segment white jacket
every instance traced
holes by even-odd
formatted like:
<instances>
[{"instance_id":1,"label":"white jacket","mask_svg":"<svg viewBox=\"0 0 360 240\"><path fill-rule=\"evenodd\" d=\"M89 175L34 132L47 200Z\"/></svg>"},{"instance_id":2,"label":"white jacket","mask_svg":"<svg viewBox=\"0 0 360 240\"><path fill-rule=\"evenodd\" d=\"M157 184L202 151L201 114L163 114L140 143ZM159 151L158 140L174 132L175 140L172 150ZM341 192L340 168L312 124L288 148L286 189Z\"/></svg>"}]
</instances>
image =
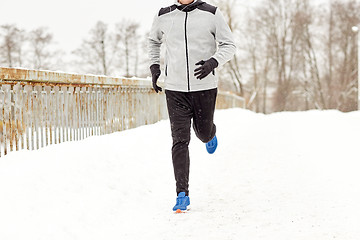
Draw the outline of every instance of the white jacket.
<instances>
[{"instance_id":1,"label":"white jacket","mask_svg":"<svg viewBox=\"0 0 360 240\"><path fill-rule=\"evenodd\" d=\"M165 68L165 89L186 92L205 90L217 88L217 78L214 71L202 80L197 79L194 75L194 70L197 68L196 63L202 60L206 61L212 57L218 61L219 66L224 64L232 58L236 49L231 31L225 20L223 15L219 9L200 0L196 0L192 3L187 5L181 5L177 3L168 7L160 9L159 13L155 16L149 38L149 49L150 65L156 64L160 64L160 46L164 41L166 45Z\"/></svg>"}]
</instances>

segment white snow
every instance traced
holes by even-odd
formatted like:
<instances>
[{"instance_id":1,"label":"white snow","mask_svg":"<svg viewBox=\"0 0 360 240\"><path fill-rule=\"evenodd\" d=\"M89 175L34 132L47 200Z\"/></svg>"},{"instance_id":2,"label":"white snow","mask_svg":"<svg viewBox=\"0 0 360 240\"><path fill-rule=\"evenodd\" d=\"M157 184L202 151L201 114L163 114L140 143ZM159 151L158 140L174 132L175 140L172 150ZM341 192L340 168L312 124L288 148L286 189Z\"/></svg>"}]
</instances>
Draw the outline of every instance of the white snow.
<instances>
[{"instance_id":1,"label":"white snow","mask_svg":"<svg viewBox=\"0 0 360 240\"><path fill-rule=\"evenodd\" d=\"M171 210L176 197L171 158L171 139L169 121L163 121L152 125L99 137L93 137L77 142L69 142L44 148L40 150L14 152L0 159L0 240L39 240L104 239L108 240L131 239L182 239L236 239L262 240L266 239L285 240L322 240L329 239L360 240L360 162L359 142L360 130L360 112L342 113L335 111L315 111L291 113L287 112L268 115L256 114L246 110L233 109L217 111L215 117L219 147L214 155L208 155L203 144L192 133L190 182L191 211L184 214L173 214Z\"/></svg>"}]
</instances>

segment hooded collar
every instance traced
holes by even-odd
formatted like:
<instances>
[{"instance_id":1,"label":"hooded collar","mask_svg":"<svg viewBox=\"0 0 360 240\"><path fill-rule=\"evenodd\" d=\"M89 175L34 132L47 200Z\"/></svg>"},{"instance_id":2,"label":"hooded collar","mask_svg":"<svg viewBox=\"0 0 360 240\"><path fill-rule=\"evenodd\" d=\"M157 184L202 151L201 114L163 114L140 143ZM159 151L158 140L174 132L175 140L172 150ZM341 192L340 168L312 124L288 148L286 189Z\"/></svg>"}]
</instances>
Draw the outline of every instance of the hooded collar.
<instances>
[{"instance_id":1,"label":"hooded collar","mask_svg":"<svg viewBox=\"0 0 360 240\"><path fill-rule=\"evenodd\" d=\"M177 5L177 9L181 10L179 11L189 12L195 9L200 5L204 3L200 0L195 0L191 3L186 5L179 3L178 0L175 0L175 5Z\"/></svg>"}]
</instances>

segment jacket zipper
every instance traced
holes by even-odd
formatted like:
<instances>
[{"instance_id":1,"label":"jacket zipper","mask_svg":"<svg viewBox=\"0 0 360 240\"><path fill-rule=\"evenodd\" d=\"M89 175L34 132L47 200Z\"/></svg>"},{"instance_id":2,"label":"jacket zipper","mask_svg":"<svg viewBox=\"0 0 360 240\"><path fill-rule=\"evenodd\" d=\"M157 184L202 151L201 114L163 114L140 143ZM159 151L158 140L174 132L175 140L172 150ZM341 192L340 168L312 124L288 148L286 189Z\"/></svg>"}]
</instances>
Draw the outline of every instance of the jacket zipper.
<instances>
[{"instance_id":1,"label":"jacket zipper","mask_svg":"<svg viewBox=\"0 0 360 240\"><path fill-rule=\"evenodd\" d=\"M188 12L186 12L185 23L185 38L186 54L187 70L187 74L188 88L189 93L190 91L190 78L189 61L188 47L187 30L187 24Z\"/></svg>"}]
</instances>

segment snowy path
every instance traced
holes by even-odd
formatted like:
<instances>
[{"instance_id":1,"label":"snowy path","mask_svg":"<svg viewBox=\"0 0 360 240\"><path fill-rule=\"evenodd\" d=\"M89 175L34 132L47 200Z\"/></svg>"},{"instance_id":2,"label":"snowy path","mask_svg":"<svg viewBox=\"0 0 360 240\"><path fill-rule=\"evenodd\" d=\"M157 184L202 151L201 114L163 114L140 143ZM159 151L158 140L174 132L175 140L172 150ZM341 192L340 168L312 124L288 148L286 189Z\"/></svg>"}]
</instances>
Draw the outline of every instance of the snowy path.
<instances>
[{"instance_id":1,"label":"snowy path","mask_svg":"<svg viewBox=\"0 0 360 240\"><path fill-rule=\"evenodd\" d=\"M127 239L154 239L158 240L195 239L304 240L322 240L327 239L360 240L360 150L359 142L360 130L360 112L343 114L336 111L288 113L280 113L266 116L239 109L216 111L215 119L218 129L219 148L214 155L208 155L203 144L192 133L190 182L191 212L184 214L172 214L171 209L175 201L174 182L171 161L171 141L168 121L100 137L92 137L83 141L66 143L31 152L23 151L13 153L0 159L0 240L15 240Z\"/></svg>"}]
</instances>

